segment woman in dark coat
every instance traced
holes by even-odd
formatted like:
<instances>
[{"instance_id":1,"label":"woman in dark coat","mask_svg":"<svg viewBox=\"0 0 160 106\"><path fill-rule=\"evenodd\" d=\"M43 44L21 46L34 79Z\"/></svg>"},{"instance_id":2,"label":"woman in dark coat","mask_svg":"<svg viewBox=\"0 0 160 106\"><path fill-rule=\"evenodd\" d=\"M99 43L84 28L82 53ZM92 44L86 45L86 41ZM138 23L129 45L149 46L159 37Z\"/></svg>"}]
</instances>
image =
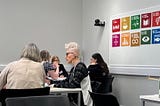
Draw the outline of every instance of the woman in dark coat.
<instances>
[{"instance_id":1,"label":"woman in dark coat","mask_svg":"<svg viewBox=\"0 0 160 106\"><path fill-rule=\"evenodd\" d=\"M65 45L66 51L66 57L65 57L68 64L72 64L73 66L68 77L64 80L59 82L54 82L54 86L56 87L67 88L81 88L82 90L82 99L83 97L82 101L81 106L92 106L92 100L90 96L88 91L91 90L90 79L88 73L88 71L86 66L82 61L81 63L79 56L80 58L80 53L78 44L75 42L71 42ZM77 98L78 100L77 96L79 95L75 94L69 94L70 101L74 102L72 103L77 103Z\"/></svg>"},{"instance_id":2,"label":"woman in dark coat","mask_svg":"<svg viewBox=\"0 0 160 106\"><path fill-rule=\"evenodd\" d=\"M96 88L97 86L95 82L99 82L101 85L101 89L102 87L101 91L103 88L102 86L105 85L104 79L108 77L109 73L109 70L107 64L102 57L100 53L94 53L92 56L91 60L90 61L90 65L88 66L88 70L90 78L92 82L92 88Z\"/></svg>"}]
</instances>

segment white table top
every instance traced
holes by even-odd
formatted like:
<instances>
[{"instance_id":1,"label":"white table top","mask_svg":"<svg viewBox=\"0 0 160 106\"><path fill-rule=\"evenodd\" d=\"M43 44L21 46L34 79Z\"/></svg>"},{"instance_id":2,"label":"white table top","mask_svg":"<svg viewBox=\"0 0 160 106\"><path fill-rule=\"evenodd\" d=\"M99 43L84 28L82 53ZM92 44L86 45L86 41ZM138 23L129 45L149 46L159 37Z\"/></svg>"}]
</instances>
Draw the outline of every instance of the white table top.
<instances>
[{"instance_id":1,"label":"white table top","mask_svg":"<svg viewBox=\"0 0 160 106\"><path fill-rule=\"evenodd\" d=\"M58 80L56 81L64 80L67 78L65 77L58 77L55 81ZM54 81L54 79L52 79L52 78L47 76L47 79L52 80Z\"/></svg>"},{"instance_id":2,"label":"white table top","mask_svg":"<svg viewBox=\"0 0 160 106\"><path fill-rule=\"evenodd\" d=\"M51 87L50 90L51 93L61 92L59 93L66 92L66 93L69 92L77 92L75 93L82 91L82 89L80 88L61 88Z\"/></svg>"},{"instance_id":3,"label":"white table top","mask_svg":"<svg viewBox=\"0 0 160 106\"><path fill-rule=\"evenodd\" d=\"M140 95L140 99L142 100L156 102L160 102L160 99L158 94L153 94L155 95Z\"/></svg>"},{"instance_id":4,"label":"white table top","mask_svg":"<svg viewBox=\"0 0 160 106\"><path fill-rule=\"evenodd\" d=\"M81 106L81 93L82 89L80 88L62 88L50 87L50 94L61 93L78 93L78 106Z\"/></svg>"}]
</instances>

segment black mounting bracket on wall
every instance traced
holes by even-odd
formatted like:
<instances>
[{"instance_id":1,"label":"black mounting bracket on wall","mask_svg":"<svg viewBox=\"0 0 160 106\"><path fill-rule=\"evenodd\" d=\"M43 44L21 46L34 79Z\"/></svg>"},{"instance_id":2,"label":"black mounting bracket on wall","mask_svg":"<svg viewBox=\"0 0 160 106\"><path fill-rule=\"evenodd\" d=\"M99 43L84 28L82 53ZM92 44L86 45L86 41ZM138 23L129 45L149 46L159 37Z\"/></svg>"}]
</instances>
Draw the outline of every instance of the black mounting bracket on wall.
<instances>
[{"instance_id":1,"label":"black mounting bracket on wall","mask_svg":"<svg viewBox=\"0 0 160 106\"><path fill-rule=\"evenodd\" d=\"M105 21L100 21L100 19L96 19L95 22L94 26L100 26L104 27L105 25Z\"/></svg>"}]
</instances>

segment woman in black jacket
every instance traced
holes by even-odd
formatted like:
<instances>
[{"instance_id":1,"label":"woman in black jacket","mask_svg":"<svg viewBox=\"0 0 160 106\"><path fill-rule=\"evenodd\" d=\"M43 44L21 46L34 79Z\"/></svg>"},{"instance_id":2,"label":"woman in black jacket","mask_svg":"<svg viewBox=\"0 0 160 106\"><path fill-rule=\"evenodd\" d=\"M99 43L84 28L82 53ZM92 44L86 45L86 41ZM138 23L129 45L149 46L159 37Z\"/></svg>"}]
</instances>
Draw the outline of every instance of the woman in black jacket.
<instances>
[{"instance_id":1,"label":"woman in black jacket","mask_svg":"<svg viewBox=\"0 0 160 106\"><path fill-rule=\"evenodd\" d=\"M83 102L81 106L92 106L92 99L90 97L88 90L91 90L90 80L89 78L88 71L86 65L82 62L81 62L79 57L80 55L79 47L77 43L75 42L71 42L65 45L66 51L66 58L65 56L67 63L74 65L73 66L67 79L66 79L62 81L56 82L54 86L64 88L82 88L82 95L83 99L82 102ZM76 104L77 102L77 98L78 100L77 96L79 95L75 94L70 94L69 96L70 100L75 102Z\"/></svg>"},{"instance_id":2,"label":"woman in black jacket","mask_svg":"<svg viewBox=\"0 0 160 106\"><path fill-rule=\"evenodd\" d=\"M104 87L101 86L105 85L105 83L104 79L105 79L107 78L109 74L109 70L107 64L102 57L100 53L94 53L91 58L90 63L89 67L88 65L88 70L90 78L92 82L92 89L94 88L96 90L95 88L98 87L95 82L96 82L100 83L101 87L100 88L102 89L96 92L102 91Z\"/></svg>"}]
</instances>

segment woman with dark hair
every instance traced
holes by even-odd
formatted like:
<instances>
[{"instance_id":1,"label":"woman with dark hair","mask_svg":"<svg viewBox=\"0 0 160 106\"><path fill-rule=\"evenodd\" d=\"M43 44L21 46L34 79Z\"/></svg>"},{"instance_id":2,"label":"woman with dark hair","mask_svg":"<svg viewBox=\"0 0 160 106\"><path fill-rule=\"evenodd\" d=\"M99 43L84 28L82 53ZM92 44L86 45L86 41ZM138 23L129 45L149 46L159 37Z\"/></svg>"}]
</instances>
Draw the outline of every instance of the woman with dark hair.
<instances>
[{"instance_id":1,"label":"woman with dark hair","mask_svg":"<svg viewBox=\"0 0 160 106\"><path fill-rule=\"evenodd\" d=\"M104 85L104 80L103 79L108 77L109 73L109 70L107 64L102 57L100 53L94 53L91 58L90 63L89 67L88 65L88 70L90 78L92 82L92 84L93 86L93 83L98 82L102 85ZM94 90L96 86L96 84L95 87L91 87L93 88L92 89L94 88Z\"/></svg>"},{"instance_id":2,"label":"woman with dark hair","mask_svg":"<svg viewBox=\"0 0 160 106\"><path fill-rule=\"evenodd\" d=\"M49 62L50 60L50 56L51 58L49 51L45 50L41 50L40 52L41 60L42 65L43 63L44 68L47 78L51 77L53 81L54 80L58 79L59 73L59 69L58 72L54 66L53 68L53 65Z\"/></svg>"},{"instance_id":3,"label":"woman with dark hair","mask_svg":"<svg viewBox=\"0 0 160 106\"><path fill-rule=\"evenodd\" d=\"M89 64L88 69L91 80L96 80L97 77L105 77L109 74L109 70L107 64L102 57L100 53L94 53L92 56L91 60L90 61L90 66Z\"/></svg>"}]
</instances>

